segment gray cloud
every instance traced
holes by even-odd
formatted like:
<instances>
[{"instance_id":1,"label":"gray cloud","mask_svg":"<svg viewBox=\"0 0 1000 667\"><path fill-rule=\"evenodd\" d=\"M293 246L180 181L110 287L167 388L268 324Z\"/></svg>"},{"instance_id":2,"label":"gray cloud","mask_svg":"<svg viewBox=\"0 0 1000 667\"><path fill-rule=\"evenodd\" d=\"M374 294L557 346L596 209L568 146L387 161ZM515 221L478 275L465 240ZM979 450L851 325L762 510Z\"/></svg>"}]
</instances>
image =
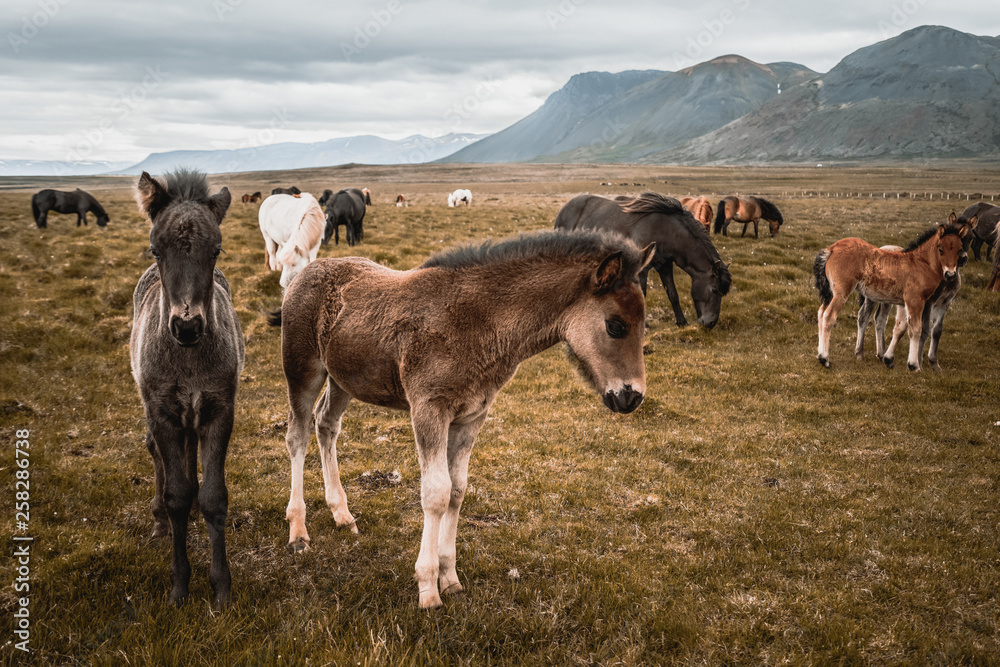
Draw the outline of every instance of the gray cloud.
<instances>
[{"instance_id":1,"label":"gray cloud","mask_svg":"<svg viewBox=\"0 0 1000 667\"><path fill-rule=\"evenodd\" d=\"M0 108L0 158L60 159L85 152L89 158L140 160L148 152L187 148L235 148L268 135L276 141L316 141L364 132L395 138L414 133L496 132L532 111L575 73L592 70L677 69L730 52L761 62L791 60L825 72L852 51L921 24L935 23L978 34L1000 33L1000 19L989 1L898 0L894 2L848 2L819 6L782 0L721 0L675 7L652 1L551 0L543 1L376 0L352 4L302 0L277 6L258 0L189 0L167 3L144 0L16 0L7 4L0 55L0 83L6 101Z\"/></svg>"}]
</instances>

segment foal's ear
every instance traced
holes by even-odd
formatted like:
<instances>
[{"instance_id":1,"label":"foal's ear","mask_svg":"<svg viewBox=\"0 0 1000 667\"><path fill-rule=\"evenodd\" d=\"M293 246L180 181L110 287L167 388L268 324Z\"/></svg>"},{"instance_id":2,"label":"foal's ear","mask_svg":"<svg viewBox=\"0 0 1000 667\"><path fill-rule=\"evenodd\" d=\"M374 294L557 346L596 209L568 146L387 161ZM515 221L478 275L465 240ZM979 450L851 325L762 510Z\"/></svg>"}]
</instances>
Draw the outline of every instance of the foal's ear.
<instances>
[{"instance_id":1,"label":"foal's ear","mask_svg":"<svg viewBox=\"0 0 1000 667\"><path fill-rule=\"evenodd\" d=\"M656 242L652 242L642 250L642 260L638 269L640 273L651 263L654 257L656 248Z\"/></svg>"},{"instance_id":2,"label":"foal's ear","mask_svg":"<svg viewBox=\"0 0 1000 667\"><path fill-rule=\"evenodd\" d=\"M976 227L978 222L978 217L979 216L975 215L973 216L969 220L966 227L972 228Z\"/></svg>"},{"instance_id":3,"label":"foal's ear","mask_svg":"<svg viewBox=\"0 0 1000 667\"><path fill-rule=\"evenodd\" d=\"M964 238L970 230L975 227L976 216L974 216L969 222L969 224L961 226L959 230L959 234L960 238Z\"/></svg>"},{"instance_id":4,"label":"foal's ear","mask_svg":"<svg viewBox=\"0 0 1000 667\"><path fill-rule=\"evenodd\" d=\"M951 224L955 224L957 221L957 217L954 211L952 212L951 212L948 218L948 222Z\"/></svg>"},{"instance_id":5,"label":"foal's ear","mask_svg":"<svg viewBox=\"0 0 1000 667\"><path fill-rule=\"evenodd\" d=\"M605 258L593 274L592 281L594 288L599 291L610 289L614 284L622 272L622 261L623 251L618 251Z\"/></svg>"},{"instance_id":6,"label":"foal's ear","mask_svg":"<svg viewBox=\"0 0 1000 667\"><path fill-rule=\"evenodd\" d=\"M138 181L135 195L140 211L152 222L156 217L169 203L169 196L165 187L156 179L150 176L147 172L143 171Z\"/></svg>"},{"instance_id":7,"label":"foal's ear","mask_svg":"<svg viewBox=\"0 0 1000 667\"><path fill-rule=\"evenodd\" d=\"M942 224L937 229L936 237L941 238L944 234L947 228L946 225Z\"/></svg>"},{"instance_id":8,"label":"foal's ear","mask_svg":"<svg viewBox=\"0 0 1000 667\"><path fill-rule=\"evenodd\" d=\"M215 195L211 196L208 200L208 206L217 219L217 223L221 225L221 223L227 212L232 200L230 192L227 187L223 187L221 191Z\"/></svg>"}]
</instances>

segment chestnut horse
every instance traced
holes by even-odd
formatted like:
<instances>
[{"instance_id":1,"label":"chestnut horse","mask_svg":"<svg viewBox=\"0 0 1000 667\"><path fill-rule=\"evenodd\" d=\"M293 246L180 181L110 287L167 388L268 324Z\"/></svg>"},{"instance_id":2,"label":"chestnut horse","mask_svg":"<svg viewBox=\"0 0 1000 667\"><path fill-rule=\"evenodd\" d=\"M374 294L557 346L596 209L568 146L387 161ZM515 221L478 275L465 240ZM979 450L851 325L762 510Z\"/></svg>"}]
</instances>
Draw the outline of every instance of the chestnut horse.
<instances>
[{"instance_id":1,"label":"chestnut horse","mask_svg":"<svg viewBox=\"0 0 1000 667\"><path fill-rule=\"evenodd\" d=\"M731 222L743 223L743 230L740 237L745 236L748 224L753 223L755 240L758 237L758 226L760 218L765 220L769 223L770 237L777 236L780 227L783 223L783 218L780 212L774 204L764 198L753 196L727 196L719 202L714 225L714 232L728 236L728 227Z\"/></svg>"},{"instance_id":2,"label":"chestnut horse","mask_svg":"<svg viewBox=\"0 0 1000 667\"><path fill-rule=\"evenodd\" d=\"M846 299L856 288L863 297L879 302L904 305L910 344L907 367L914 371L920 370L921 352L920 342L924 327L929 326L930 308L924 308L943 280L956 277L964 237L968 227L957 228L943 224L926 231L901 252L877 248L858 238L845 238L818 252L814 265L815 283L822 302L818 312L818 360L829 369L829 342L831 330Z\"/></svg>"},{"instance_id":3,"label":"chestnut horse","mask_svg":"<svg viewBox=\"0 0 1000 667\"><path fill-rule=\"evenodd\" d=\"M246 205L248 203L256 203L261 200L262 196L261 192L259 191L252 194L244 194L242 197L242 204Z\"/></svg>"},{"instance_id":4,"label":"chestnut horse","mask_svg":"<svg viewBox=\"0 0 1000 667\"><path fill-rule=\"evenodd\" d=\"M887 367L892 368L894 363L894 351L902 335L907 329L905 310L902 306L896 306L896 318L890 345L886 347L884 333L892 304L880 303L859 294L859 309L857 318L858 332L855 352L858 360L863 360L864 333L874 312L875 320L876 356L884 362ZM925 311L929 310L929 326L923 326L920 344L921 351L926 341L931 338L927 356L933 371L940 371L938 360L938 348L943 329L943 320L951 304L962 285L961 274L957 271L954 277L943 279L925 306ZM977 222L975 215L970 222L964 216L958 219L953 211L948 219L948 224L959 230L963 227L968 227L964 239L967 243ZM958 268L965 266L968 261L968 253L964 249L959 255ZM885 245L880 249L902 252L903 248L893 245Z\"/></svg>"},{"instance_id":5,"label":"chestnut horse","mask_svg":"<svg viewBox=\"0 0 1000 667\"><path fill-rule=\"evenodd\" d=\"M408 207L408 202L406 198L403 194L398 194L395 203L397 207Z\"/></svg>"},{"instance_id":6,"label":"chestnut horse","mask_svg":"<svg viewBox=\"0 0 1000 667\"><path fill-rule=\"evenodd\" d=\"M459 248L436 255L414 270L395 271L363 258L322 259L309 265L289 287L280 310L270 316L269 323L281 326L282 357L290 407L286 442L291 461L291 492L287 512L290 546L297 551L308 547L303 494L303 465L313 419L320 448L327 502L337 525L357 531L339 476L335 447L343 415L352 397L375 405L410 411L421 472L421 502L424 513L423 535L415 569L421 609L441 606L440 594L463 591L456 569L456 534L473 442L501 388L512 378L520 363L559 342L565 342L587 382L602 395L604 404L614 412L629 413L642 403L646 386L642 351L645 309L638 276L655 255L653 244L642 250L620 235L591 232L542 232L500 242Z\"/></svg>"},{"instance_id":7,"label":"chestnut horse","mask_svg":"<svg viewBox=\"0 0 1000 667\"><path fill-rule=\"evenodd\" d=\"M681 197L679 200L682 206L687 210L705 227L706 231L710 230L714 216L712 207L708 199L702 195L698 197Z\"/></svg>"}]
</instances>

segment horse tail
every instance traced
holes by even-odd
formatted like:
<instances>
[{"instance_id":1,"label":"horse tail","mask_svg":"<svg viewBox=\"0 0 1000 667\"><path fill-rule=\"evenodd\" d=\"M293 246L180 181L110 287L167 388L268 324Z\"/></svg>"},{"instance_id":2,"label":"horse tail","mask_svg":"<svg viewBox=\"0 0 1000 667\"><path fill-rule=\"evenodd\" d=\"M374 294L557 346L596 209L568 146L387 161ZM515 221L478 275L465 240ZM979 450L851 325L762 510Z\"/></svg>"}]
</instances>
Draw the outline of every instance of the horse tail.
<instances>
[{"instance_id":1,"label":"horse tail","mask_svg":"<svg viewBox=\"0 0 1000 667\"><path fill-rule=\"evenodd\" d=\"M725 200L721 200L718 205L714 225L713 232L717 234L721 232L726 218L726 204Z\"/></svg>"},{"instance_id":2,"label":"horse tail","mask_svg":"<svg viewBox=\"0 0 1000 667\"><path fill-rule=\"evenodd\" d=\"M830 249L824 249L818 253L815 259L814 266L815 284L822 302L825 305L829 305L833 298L833 293L832 288L826 273L826 266L831 254Z\"/></svg>"},{"instance_id":3,"label":"horse tail","mask_svg":"<svg viewBox=\"0 0 1000 667\"><path fill-rule=\"evenodd\" d=\"M264 315L268 325L275 327L281 327L281 306L279 308L273 311L265 311Z\"/></svg>"},{"instance_id":4,"label":"horse tail","mask_svg":"<svg viewBox=\"0 0 1000 667\"><path fill-rule=\"evenodd\" d=\"M39 194L37 194L32 197L31 203L33 216L37 226L41 215L40 207L37 200Z\"/></svg>"},{"instance_id":5,"label":"horse tail","mask_svg":"<svg viewBox=\"0 0 1000 667\"><path fill-rule=\"evenodd\" d=\"M779 226L784 223L782 215L776 206L768 200L759 197L755 197L761 210L761 217L767 220L773 220L778 222Z\"/></svg>"}]
</instances>

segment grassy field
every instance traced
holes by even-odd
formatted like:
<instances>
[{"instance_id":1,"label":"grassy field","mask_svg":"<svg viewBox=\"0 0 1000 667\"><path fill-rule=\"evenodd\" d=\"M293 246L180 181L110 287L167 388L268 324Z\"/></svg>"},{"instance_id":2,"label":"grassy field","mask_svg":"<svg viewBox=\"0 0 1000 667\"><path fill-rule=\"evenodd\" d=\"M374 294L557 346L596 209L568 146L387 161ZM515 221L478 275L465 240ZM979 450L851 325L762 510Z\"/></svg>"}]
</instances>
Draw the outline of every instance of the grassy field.
<instances>
[{"instance_id":1,"label":"grassy field","mask_svg":"<svg viewBox=\"0 0 1000 667\"><path fill-rule=\"evenodd\" d=\"M973 262L963 269L964 286L947 317L940 349L942 373L889 370L875 359L872 333L863 363L853 356L855 299L845 308L831 340L831 371L816 361L816 310L812 265L817 250L842 237L859 236L875 244L905 243L967 201L877 198L879 192L989 193L1000 190L998 171L979 168L697 169L616 166L441 166L363 167L210 177L214 187L229 185L235 200L224 226L222 259L246 337L247 355L228 461L230 504L228 538L235 604L219 615L210 611L208 534L200 517L191 523L192 597L181 609L168 606L170 544L150 539L153 467L144 445L144 417L127 361L132 289L147 265L148 229L132 198L133 178L0 179L0 421L4 450L0 473L8 513L0 525L3 541L30 534L30 655L15 649L13 632L1 639L3 663L114 665L129 664L1000 664L1000 439L998 294L984 291L989 265ZM295 556L286 550L289 471L283 436L287 409L277 333L261 315L281 302L278 274L266 272L255 206L241 206L239 196L280 184L309 190L368 185L374 194L362 246L324 247L320 256L364 255L393 268L413 268L433 251L461 242L550 228L560 205L579 192L756 193L773 199L787 219L778 238L712 238L735 278L715 330L676 326L658 279L650 278L646 402L632 415L613 415L583 385L558 347L528 361L502 393L476 444L458 538L459 574L468 591L434 612L419 611L413 573L422 522L415 448L407 414L352 402L339 445L342 478L361 534L337 530L323 500L318 450L309 449L305 482L312 550ZM110 210L110 226L76 228L74 217L51 214L47 231L34 228L29 199L40 187L89 188ZM15 430L30 429L30 522L26 532L15 527ZM8 629L18 606L12 558L0 596ZM457 186L474 190L473 207L447 209L445 196ZM694 320L687 276L677 276L687 318ZM390 205L399 191L415 203L405 210ZM402 483L385 483L395 469Z\"/></svg>"}]
</instances>

